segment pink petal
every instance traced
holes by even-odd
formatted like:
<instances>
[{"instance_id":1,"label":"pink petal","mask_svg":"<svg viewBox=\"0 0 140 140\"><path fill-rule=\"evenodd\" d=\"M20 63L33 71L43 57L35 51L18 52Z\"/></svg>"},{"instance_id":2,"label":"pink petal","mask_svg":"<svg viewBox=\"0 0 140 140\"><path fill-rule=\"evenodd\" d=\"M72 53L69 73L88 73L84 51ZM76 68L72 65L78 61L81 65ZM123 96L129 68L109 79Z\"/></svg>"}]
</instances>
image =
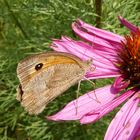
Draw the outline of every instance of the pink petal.
<instances>
[{"instance_id":1,"label":"pink petal","mask_svg":"<svg viewBox=\"0 0 140 140\"><path fill-rule=\"evenodd\" d=\"M86 33L90 35L91 36L95 37L95 36L104 40L110 41L116 43L120 43L123 39L124 41L124 38L116 34L100 29L97 28L90 25L86 23L81 20L78 20L72 24L73 31L74 30L80 37L84 38L87 36L83 36L85 35L81 33Z\"/></svg>"},{"instance_id":2,"label":"pink petal","mask_svg":"<svg viewBox=\"0 0 140 140\"><path fill-rule=\"evenodd\" d=\"M123 135L121 134L127 130L129 130L129 134L128 132L127 135L132 136L132 130L134 129L130 129L134 127L133 124L134 123L135 125L134 119L132 124L131 120L133 115L134 116L136 111L140 111L138 108L138 104L140 99L136 97L138 96L136 94L128 101L127 101L117 114L110 124L105 136L105 140L116 140L120 139L121 140L119 137L124 136L122 140L125 140L126 135L127 134ZM136 122L138 121L138 117L135 116Z\"/></svg>"},{"instance_id":3,"label":"pink petal","mask_svg":"<svg viewBox=\"0 0 140 140\"><path fill-rule=\"evenodd\" d=\"M79 97L78 99L74 100L66 105L61 111L56 114L52 116L46 117L50 120L60 121L61 120L77 120L81 118L81 117L89 112L90 112L95 109L95 110L100 107L114 99L116 95L116 91L110 87L112 86L110 85L109 85L102 88L97 89L94 91L92 91ZM96 93L96 97L95 95ZM98 98L98 102L97 100Z\"/></svg>"},{"instance_id":4,"label":"pink petal","mask_svg":"<svg viewBox=\"0 0 140 140\"><path fill-rule=\"evenodd\" d=\"M83 116L84 117L80 119L80 122L83 124L92 123L96 121L111 111L123 102L135 92L133 90L133 93L130 89L129 91L121 95L112 101L108 102L108 103L101 107L96 109L97 110L94 110L91 112ZM117 91L119 92L118 89Z\"/></svg>"},{"instance_id":5,"label":"pink petal","mask_svg":"<svg viewBox=\"0 0 140 140\"><path fill-rule=\"evenodd\" d=\"M99 55L101 55L105 57L106 55L106 58L110 59L114 59L112 58L116 59L117 56L118 58L118 53L117 52L119 51L114 48L116 47L112 48L107 46L102 45L101 47L101 44L97 45L98 44L94 45L96 44L90 45L84 42L80 41L75 41L67 37L64 37L64 35L61 39L61 41L66 41L64 42L70 41L74 42L80 46L84 47L86 49L91 49L91 47L93 51L97 53L99 53Z\"/></svg>"},{"instance_id":6,"label":"pink petal","mask_svg":"<svg viewBox=\"0 0 140 140\"><path fill-rule=\"evenodd\" d=\"M75 48L77 46L82 48L84 48L84 52L85 51L89 49L93 51L100 51L100 55L102 55L103 52L103 54L106 53L107 57L107 58L118 57L117 51L118 52L115 47L111 48L113 47L109 47L111 46L107 44L107 47L106 44L103 44L103 40L102 39L100 43L99 41L99 45L96 44L92 45L86 43L82 41L75 41L70 38L66 37L63 36L61 39L62 40L54 40L53 44L54 43L55 45L55 42L68 43L69 43L74 47L72 48ZM76 46L73 46L75 44ZM67 46L66 48L68 48Z\"/></svg>"},{"instance_id":7,"label":"pink petal","mask_svg":"<svg viewBox=\"0 0 140 140\"><path fill-rule=\"evenodd\" d=\"M54 40L54 41L51 47L56 51L67 52L77 56L83 60L85 61L93 59L93 63L92 67L96 69L95 70L87 73L86 76L88 78L93 79L109 77L115 77L119 75L119 71L117 67L114 64L116 60L117 62L117 56L115 55L116 53L108 53L108 56L106 52L106 58L103 54L102 56L102 52L103 52L104 55L105 50L104 52L103 50L97 53L98 52L93 50L95 50L94 47L91 46L83 42L78 42L68 38L67 39L63 37L62 40ZM114 56L112 55L114 54Z\"/></svg>"},{"instance_id":8,"label":"pink petal","mask_svg":"<svg viewBox=\"0 0 140 140\"><path fill-rule=\"evenodd\" d=\"M100 38L96 36L94 36L90 34L89 34L86 32L82 31L78 28L74 27L76 28L73 28L73 29L78 36L86 41L90 43L94 46L103 47L103 46L107 48L112 48L114 50L115 48L115 50L119 48L119 49L122 48L120 45L115 45L113 44L112 46L111 42L109 42Z\"/></svg>"},{"instance_id":9,"label":"pink petal","mask_svg":"<svg viewBox=\"0 0 140 140\"><path fill-rule=\"evenodd\" d=\"M96 71L96 73L90 74L88 73L84 76L89 79L93 79L106 78L111 78L114 77L112 78L116 77L121 76L117 73L112 72L102 73L102 71Z\"/></svg>"},{"instance_id":10,"label":"pink petal","mask_svg":"<svg viewBox=\"0 0 140 140\"><path fill-rule=\"evenodd\" d=\"M120 77L116 78L113 84L113 86L116 90L117 88L119 92L121 89L125 89L127 86L128 88L128 86L130 83L130 81L124 81L124 76L121 75Z\"/></svg>"},{"instance_id":11,"label":"pink petal","mask_svg":"<svg viewBox=\"0 0 140 140\"><path fill-rule=\"evenodd\" d=\"M139 117L140 113L140 108L136 108L138 109L134 112L132 113L134 113L130 119L130 121L129 119L124 127L123 125L123 129L121 133L120 131L120 134L117 139L116 137L117 140L119 139L128 140L132 140L136 137L137 133L138 129L139 131L140 125L140 115Z\"/></svg>"},{"instance_id":12,"label":"pink petal","mask_svg":"<svg viewBox=\"0 0 140 140\"><path fill-rule=\"evenodd\" d=\"M130 31L135 32L137 32L138 28L139 27L135 26L131 23L124 19L123 17L119 16L118 18L123 25L127 27Z\"/></svg>"}]
</instances>

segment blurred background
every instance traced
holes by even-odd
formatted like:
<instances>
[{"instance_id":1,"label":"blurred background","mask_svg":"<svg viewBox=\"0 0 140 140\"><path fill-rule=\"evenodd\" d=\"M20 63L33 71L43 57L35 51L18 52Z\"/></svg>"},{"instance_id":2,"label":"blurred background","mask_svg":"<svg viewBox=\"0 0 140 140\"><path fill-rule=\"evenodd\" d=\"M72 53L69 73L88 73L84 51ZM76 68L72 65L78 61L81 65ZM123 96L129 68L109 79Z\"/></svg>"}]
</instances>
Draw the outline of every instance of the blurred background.
<instances>
[{"instance_id":1,"label":"blurred background","mask_svg":"<svg viewBox=\"0 0 140 140\"><path fill-rule=\"evenodd\" d=\"M54 113L61 109L70 101L76 98L76 93L77 85L72 87L61 96L48 105L44 111L39 116L31 116L26 112L24 110L16 99L16 88L19 83L16 74L16 68L19 61L25 57L39 52L43 52L49 50L49 46L53 38L59 38L63 35L71 36L74 39L78 39L71 30L71 23L79 18L88 23L121 35L128 33L127 29L122 26L117 19L118 14L122 16L134 24L140 26L140 0L68 0L0 0L0 140L102 140L108 125L114 116L117 109L106 116L94 124L86 125L80 125L79 122L74 121L66 122L54 122L46 120L44 117ZM87 81L81 83L81 92L82 94L93 89L93 86ZM105 79L103 80L97 80L96 83L97 87L103 86L112 82L112 80Z\"/></svg>"}]
</instances>

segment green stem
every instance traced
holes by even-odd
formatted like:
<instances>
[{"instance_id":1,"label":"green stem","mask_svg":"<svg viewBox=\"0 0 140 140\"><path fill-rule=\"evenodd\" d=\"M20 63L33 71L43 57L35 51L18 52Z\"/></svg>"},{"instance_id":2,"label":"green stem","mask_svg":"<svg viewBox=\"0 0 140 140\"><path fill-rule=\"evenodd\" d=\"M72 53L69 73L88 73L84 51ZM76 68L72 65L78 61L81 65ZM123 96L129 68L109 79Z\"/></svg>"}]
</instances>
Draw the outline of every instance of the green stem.
<instances>
[{"instance_id":1,"label":"green stem","mask_svg":"<svg viewBox=\"0 0 140 140\"><path fill-rule=\"evenodd\" d=\"M7 0L4 0L4 2L10 12L12 17L14 20L16 25L18 26L25 38L28 38L28 36L24 30L18 19L14 13L11 9L9 4Z\"/></svg>"},{"instance_id":2,"label":"green stem","mask_svg":"<svg viewBox=\"0 0 140 140\"><path fill-rule=\"evenodd\" d=\"M101 26L101 21L102 7L102 0L95 0L96 12L97 15L96 20L96 27L100 28Z\"/></svg>"}]
</instances>

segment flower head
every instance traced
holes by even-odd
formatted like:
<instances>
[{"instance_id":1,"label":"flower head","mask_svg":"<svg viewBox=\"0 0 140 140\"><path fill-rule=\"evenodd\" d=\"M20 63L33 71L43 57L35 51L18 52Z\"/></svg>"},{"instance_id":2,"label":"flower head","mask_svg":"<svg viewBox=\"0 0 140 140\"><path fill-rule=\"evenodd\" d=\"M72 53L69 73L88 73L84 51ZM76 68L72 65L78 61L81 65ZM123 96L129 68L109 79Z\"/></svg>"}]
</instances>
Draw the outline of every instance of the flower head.
<instances>
[{"instance_id":1,"label":"flower head","mask_svg":"<svg viewBox=\"0 0 140 140\"><path fill-rule=\"evenodd\" d=\"M130 36L126 36L125 39L125 43L122 43L123 50L121 52L120 50L119 57L120 61L118 61L119 65L120 72L123 76L124 74L124 80L128 80L130 81L130 85L133 87L135 86L139 86L140 84L140 80L139 82L140 76L140 30L138 29L135 33L131 33L131 35Z\"/></svg>"},{"instance_id":2,"label":"flower head","mask_svg":"<svg viewBox=\"0 0 140 140\"><path fill-rule=\"evenodd\" d=\"M93 62L91 66L97 68L93 71L88 71L85 76L85 79L94 79L103 78L116 77L112 85L108 85L104 87L99 88L95 90L85 94L77 99L67 104L61 111L56 114L52 116L47 117L48 119L57 121L64 120L79 120L83 124L91 123L96 121L108 113L127 99L129 99L123 106L112 121L108 129L104 139L107 140L116 140L120 139L127 140L137 139L140 135L140 107L138 106L140 101L140 53L140 30L135 26L130 23L121 17L119 17L120 22L124 25L131 31L130 35L123 37L119 35L103 30L94 27L78 19L77 21L72 24L72 28L77 35L85 41L75 41L67 37L63 37L59 40L54 40L51 47L56 51L66 52L71 53L79 57L84 61L92 58ZM121 90L124 93L119 94ZM99 102L95 99L98 98Z\"/></svg>"}]
</instances>

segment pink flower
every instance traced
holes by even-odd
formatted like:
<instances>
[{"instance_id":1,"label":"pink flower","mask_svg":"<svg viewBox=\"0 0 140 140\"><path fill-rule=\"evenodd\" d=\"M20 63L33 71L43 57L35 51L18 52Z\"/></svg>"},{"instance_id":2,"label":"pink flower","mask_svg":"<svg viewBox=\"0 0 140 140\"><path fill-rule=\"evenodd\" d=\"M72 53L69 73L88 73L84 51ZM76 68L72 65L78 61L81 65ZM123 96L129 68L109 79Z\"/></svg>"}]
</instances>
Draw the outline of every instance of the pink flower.
<instances>
[{"instance_id":1,"label":"pink flower","mask_svg":"<svg viewBox=\"0 0 140 140\"><path fill-rule=\"evenodd\" d=\"M128 99L129 99L123 106L112 121L108 129L104 139L107 140L130 140L137 139L140 135L140 108L138 105L140 101L140 85L139 81L140 77L140 30L135 26L130 23L121 17L119 17L120 22L128 28L131 32L130 36L123 37L119 35L103 30L97 28L87 24L80 20L78 20L72 24L72 28L75 33L81 38L86 41L75 41L67 37L63 37L59 40L54 40L51 47L56 51L67 52L76 55L84 61L91 59L94 61L91 67L95 67L95 71L88 71L85 76L85 79L93 79L114 77L116 78L112 85L108 85L95 90L90 92L67 104L61 111L56 114L52 116L46 117L50 120L60 121L63 120L79 120L83 124L92 123L96 121L111 111L119 105Z\"/></svg>"}]
</instances>

